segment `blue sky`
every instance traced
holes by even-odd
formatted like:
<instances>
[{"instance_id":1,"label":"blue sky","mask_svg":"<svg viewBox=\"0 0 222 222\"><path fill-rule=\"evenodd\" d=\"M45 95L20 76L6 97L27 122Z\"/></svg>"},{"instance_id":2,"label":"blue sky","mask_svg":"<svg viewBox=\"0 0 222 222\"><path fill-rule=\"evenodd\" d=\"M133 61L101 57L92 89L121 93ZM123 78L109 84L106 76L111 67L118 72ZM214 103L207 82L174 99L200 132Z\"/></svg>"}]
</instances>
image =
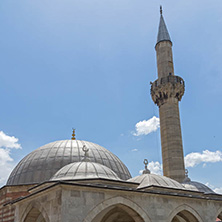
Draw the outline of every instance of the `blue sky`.
<instances>
[{"instance_id":1,"label":"blue sky","mask_svg":"<svg viewBox=\"0 0 222 222\"><path fill-rule=\"evenodd\" d=\"M205 150L215 153L222 150L222 139L221 135L222 117L221 112L222 84L222 2L218 0L207 1L175 0L162 1L128 0L88 0L76 1L72 0L34 1L23 0L19 1L3 0L0 4L0 93L1 109L0 128L6 135L13 136L19 139L22 149L8 148L11 160L10 165L15 164L31 151L47 143L57 140L70 138L72 127L76 128L77 139L92 141L105 147L117 155L128 167L133 176L136 176L143 167L143 159L161 162L160 129L147 135L134 136L135 126L138 122L151 119L154 115L158 117L158 109L151 100L149 83L157 78L155 51L155 45L159 20L159 4L163 5L164 16L173 44L173 49L175 73L184 78L186 85L186 90L180 106L182 132L185 155L196 152L202 161L193 167L189 167L189 175L191 179L205 183L209 183L218 188L222 187L222 179L221 175L222 161L205 160L202 155Z\"/></svg>"}]
</instances>

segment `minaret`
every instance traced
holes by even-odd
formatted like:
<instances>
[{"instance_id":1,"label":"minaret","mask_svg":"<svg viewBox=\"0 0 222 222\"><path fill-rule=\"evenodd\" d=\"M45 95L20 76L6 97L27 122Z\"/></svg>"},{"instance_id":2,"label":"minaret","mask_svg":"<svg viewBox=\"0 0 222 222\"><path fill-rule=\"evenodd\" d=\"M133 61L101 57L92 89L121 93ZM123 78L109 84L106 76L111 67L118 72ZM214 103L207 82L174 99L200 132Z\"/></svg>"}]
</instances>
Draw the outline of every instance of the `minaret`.
<instances>
[{"instance_id":1,"label":"minaret","mask_svg":"<svg viewBox=\"0 0 222 222\"><path fill-rule=\"evenodd\" d=\"M162 151L163 171L164 176L169 177L180 182L184 181L185 175L184 160L182 140L181 131L179 109L178 103L181 99L184 93L185 88L184 85L184 80L180 77L174 75L174 68L172 50L172 42L165 23L162 13L162 7L160 7L160 20L156 46L155 47L157 60L158 78L156 81L152 83L151 90L151 95L154 103L158 105L159 109L161 140Z\"/></svg>"}]
</instances>

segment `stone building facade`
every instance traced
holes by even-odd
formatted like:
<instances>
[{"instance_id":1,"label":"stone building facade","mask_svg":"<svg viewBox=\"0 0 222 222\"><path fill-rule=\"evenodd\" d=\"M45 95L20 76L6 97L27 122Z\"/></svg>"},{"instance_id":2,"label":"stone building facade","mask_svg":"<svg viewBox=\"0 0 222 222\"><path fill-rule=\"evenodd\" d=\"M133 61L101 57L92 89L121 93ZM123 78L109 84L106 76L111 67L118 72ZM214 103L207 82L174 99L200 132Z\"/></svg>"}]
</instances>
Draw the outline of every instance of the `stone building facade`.
<instances>
[{"instance_id":1,"label":"stone building facade","mask_svg":"<svg viewBox=\"0 0 222 222\"><path fill-rule=\"evenodd\" d=\"M128 169L120 159L105 148L91 142L76 140L74 132L71 140L56 141L45 145L35 150L21 160L12 172L6 185L0 189L0 222L213 222L222 220L222 195L216 193L203 184L191 180L185 170L178 103L184 94L184 80L180 77L174 75L172 44L161 10L160 23L156 47L158 72L158 79L151 86L151 95L154 102L159 106L163 165L163 176L151 174L147 167L148 161L144 160L145 167L143 174L132 178Z\"/></svg>"}]
</instances>

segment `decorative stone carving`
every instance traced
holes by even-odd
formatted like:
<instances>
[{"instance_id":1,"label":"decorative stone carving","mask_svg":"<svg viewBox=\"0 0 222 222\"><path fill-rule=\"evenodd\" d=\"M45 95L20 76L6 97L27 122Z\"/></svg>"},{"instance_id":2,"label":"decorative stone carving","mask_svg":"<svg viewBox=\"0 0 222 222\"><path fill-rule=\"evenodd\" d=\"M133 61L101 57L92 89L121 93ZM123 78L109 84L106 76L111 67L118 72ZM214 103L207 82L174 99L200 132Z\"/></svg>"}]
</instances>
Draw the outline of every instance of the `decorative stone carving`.
<instances>
[{"instance_id":1,"label":"decorative stone carving","mask_svg":"<svg viewBox=\"0 0 222 222\"><path fill-rule=\"evenodd\" d=\"M151 95L154 102L156 104L160 107L162 105L169 99L167 98L177 98L179 102L180 100L181 102L182 97L184 94L185 89L185 85L184 81L181 77L172 75L169 75L169 76L158 79L154 82L152 83L151 88Z\"/></svg>"}]
</instances>

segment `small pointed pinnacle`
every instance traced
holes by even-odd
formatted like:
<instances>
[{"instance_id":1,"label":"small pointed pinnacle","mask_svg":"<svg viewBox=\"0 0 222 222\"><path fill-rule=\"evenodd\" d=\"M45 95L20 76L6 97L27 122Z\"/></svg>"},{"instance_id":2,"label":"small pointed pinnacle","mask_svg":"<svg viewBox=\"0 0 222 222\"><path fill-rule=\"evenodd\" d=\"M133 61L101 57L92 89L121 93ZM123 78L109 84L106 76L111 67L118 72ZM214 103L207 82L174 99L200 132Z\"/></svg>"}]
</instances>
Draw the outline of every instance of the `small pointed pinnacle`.
<instances>
[{"instance_id":1,"label":"small pointed pinnacle","mask_svg":"<svg viewBox=\"0 0 222 222\"><path fill-rule=\"evenodd\" d=\"M162 5L160 5L160 15L162 15L163 10L162 9Z\"/></svg>"}]
</instances>

